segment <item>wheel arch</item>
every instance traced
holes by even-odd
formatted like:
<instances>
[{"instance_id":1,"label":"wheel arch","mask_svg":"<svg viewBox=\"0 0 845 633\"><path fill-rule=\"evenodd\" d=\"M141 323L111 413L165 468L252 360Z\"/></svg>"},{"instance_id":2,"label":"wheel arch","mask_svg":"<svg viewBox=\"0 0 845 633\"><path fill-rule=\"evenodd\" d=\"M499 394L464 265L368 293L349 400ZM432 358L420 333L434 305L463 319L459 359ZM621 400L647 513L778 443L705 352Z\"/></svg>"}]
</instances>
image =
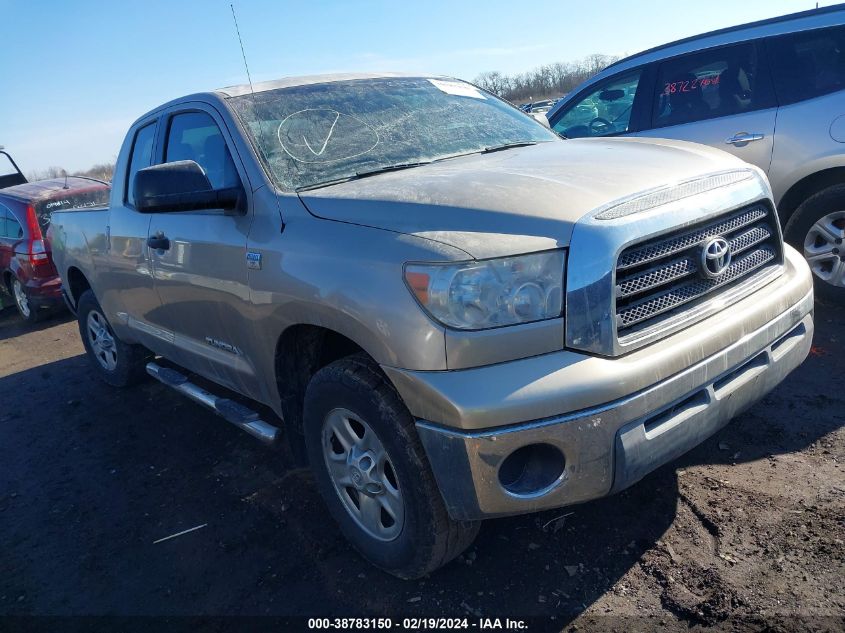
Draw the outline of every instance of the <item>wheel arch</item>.
<instances>
[{"instance_id":1,"label":"wheel arch","mask_svg":"<svg viewBox=\"0 0 845 633\"><path fill-rule=\"evenodd\" d=\"M782 197L778 205L778 214L783 227L788 221L801 204L811 196L831 186L845 183L845 166L839 166L820 170L804 177L792 185Z\"/></svg>"},{"instance_id":2,"label":"wheel arch","mask_svg":"<svg viewBox=\"0 0 845 633\"><path fill-rule=\"evenodd\" d=\"M306 389L311 378L321 369L336 360L355 354L364 354L376 364L374 358L362 346L347 335L325 326L302 323L288 326L278 337L275 350L275 378L282 415L284 419L286 432L294 457L305 464L306 459L303 429L303 408Z\"/></svg>"},{"instance_id":3,"label":"wheel arch","mask_svg":"<svg viewBox=\"0 0 845 633\"><path fill-rule=\"evenodd\" d=\"M69 298L75 309L78 305L79 299L86 290L91 289L91 285L87 278L81 270L75 266L71 266L68 270L66 275L67 289Z\"/></svg>"}]
</instances>

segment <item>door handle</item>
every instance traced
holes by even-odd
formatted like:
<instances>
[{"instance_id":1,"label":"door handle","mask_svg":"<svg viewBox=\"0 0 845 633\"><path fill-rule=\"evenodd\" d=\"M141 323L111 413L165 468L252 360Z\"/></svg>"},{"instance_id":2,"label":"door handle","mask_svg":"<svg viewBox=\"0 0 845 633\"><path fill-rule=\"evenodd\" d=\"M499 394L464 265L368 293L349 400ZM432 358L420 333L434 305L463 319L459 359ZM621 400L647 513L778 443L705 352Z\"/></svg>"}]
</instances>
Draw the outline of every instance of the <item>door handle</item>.
<instances>
[{"instance_id":1,"label":"door handle","mask_svg":"<svg viewBox=\"0 0 845 633\"><path fill-rule=\"evenodd\" d=\"M170 250L170 240L161 232L159 232L154 235L148 237L147 244L150 248L157 250Z\"/></svg>"},{"instance_id":2,"label":"door handle","mask_svg":"<svg viewBox=\"0 0 845 633\"><path fill-rule=\"evenodd\" d=\"M765 136L763 134L755 133L740 132L725 140L726 144L739 145L745 144L754 141L762 140Z\"/></svg>"}]
</instances>

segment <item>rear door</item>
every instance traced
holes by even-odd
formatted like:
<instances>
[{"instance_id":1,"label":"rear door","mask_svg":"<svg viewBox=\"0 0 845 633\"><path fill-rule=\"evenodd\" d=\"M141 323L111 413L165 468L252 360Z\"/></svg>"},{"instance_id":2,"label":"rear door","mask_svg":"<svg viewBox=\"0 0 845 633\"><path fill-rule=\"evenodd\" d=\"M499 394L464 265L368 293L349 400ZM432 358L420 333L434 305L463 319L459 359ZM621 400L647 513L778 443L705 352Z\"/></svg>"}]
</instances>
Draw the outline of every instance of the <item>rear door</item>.
<instances>
[{"instance_id":1,"label":"rear door","mask_svg":"<svg viewBox=\"0 0 845 633\"><path fill-rule=\"evenodd\" d=\"M766 41L776 91L780 105L777 126L778 134L769 175L777 202L797 180L820 169L842 165L845 157L845 24L832 27L803 31L772 38Z\"/></svg>"},{"instance_id":2,"label":"rear door","mask_svg":"<svg viewBox=\"0 0 845 633\"><path fill-rule=\"evenodd\" d=\"M635 136L677 139L702 143L728 152L767 171L771 162L777 108L768 68L759 43L747 42L700 51L656 62L656 79L651 98L650 124Z\"/></svg>"},{"instance_id":3,"label":"rear door","mask_svg":"<svg viewBox=\"0 0 845 633\"><path fill-rule=\"evenodd\" d=\"M248 391L254 378L254 369L244 353L251 330L248 317L250 297L246 257L248 232L252 221L251 211L245 215L228 213L221 209L153 213L149 233L152 238L166 239L167 248L150 249L155 286L161 302L161 325L175 335L170 356L177 363L227 386ZM214 189L242 186L249 192L244 171L234 151L225 123L213 107L197 103L189 108L183 105L167 111L160 137L163 151L159 152L161 163L192 159L202 167Z\"/></svg>"}]
</instances>

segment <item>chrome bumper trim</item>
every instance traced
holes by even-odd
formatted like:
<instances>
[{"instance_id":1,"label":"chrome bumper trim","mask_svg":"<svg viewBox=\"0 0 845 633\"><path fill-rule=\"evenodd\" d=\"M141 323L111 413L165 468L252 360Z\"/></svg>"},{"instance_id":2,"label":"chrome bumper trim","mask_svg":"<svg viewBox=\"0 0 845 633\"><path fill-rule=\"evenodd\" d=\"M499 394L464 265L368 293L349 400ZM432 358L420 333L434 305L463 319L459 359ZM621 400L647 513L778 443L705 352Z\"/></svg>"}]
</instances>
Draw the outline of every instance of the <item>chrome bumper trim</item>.
<instances>
[{"instance_id":1,"label":"chrome bumper trim","mask_svg":"<svg viewBox=\"0 0 845 633\"><path fill-rule=\"evenodd\" d=\"M798 304L718 353L653 386L606 405L546 419L489 430L462 431L419 420L416 425L451 517L461 521L525 513L586 501L623 489L658 467L688 451L771 390L807 357L813 337L812 290ZM506 492L498 481L498 468L506 457L519 447L540 442L558 447L566 458L565 472L558 484L538 496L517 497Z\"/></svg>"}]
</instances>

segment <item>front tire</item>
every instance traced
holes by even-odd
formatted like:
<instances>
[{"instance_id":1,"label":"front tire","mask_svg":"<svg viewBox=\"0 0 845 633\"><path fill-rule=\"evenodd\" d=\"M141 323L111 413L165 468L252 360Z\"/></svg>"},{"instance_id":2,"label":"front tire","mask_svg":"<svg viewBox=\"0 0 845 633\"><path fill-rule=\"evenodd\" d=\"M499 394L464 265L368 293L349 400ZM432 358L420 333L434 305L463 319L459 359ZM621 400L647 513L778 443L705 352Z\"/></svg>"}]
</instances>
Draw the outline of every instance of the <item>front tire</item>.
<instances>
[{"instance_id":1,"label":"front tire","mask_svg":"<svg viewBox=\"0 0 845 633\"><path fill-rule=\"evenodd\" d=\"M815 295L827 302L845 306L845 185L837 185L823 190L809 198L799 206L787 223L785 231L785 239L805 256L813 272Z\"/></svg>"},{"instance_id":2,"label":"front tire","mask_svg":"<svg viewBox=\"0 0 845 633\"><path fill-rule=\"evenodd\" d=\"M81 337L89 359L102 380L115 387L122 387L137 383L146 377L146 363L152 359L152 354L142 346L126 344L115 336L92 290L86 290L80 297L77 308L78 322Z\"/></svg>"},{"instance_id":3,"label":"front tire","mask_svg":"<svg viewBox=\"0 0 845 633\"><path fill-rule=\"evenodd\" d=\"M480 522L457 522L449 517L414 426L414 421L396 392L372 361L360 354L333 362L316 373L307 387L304 412L305 436L309 459L320 492L344 535L365 558L385 571L404 579L418 578L446 564L467 548L478 533Z\"/></svg>"}]
</instances>

